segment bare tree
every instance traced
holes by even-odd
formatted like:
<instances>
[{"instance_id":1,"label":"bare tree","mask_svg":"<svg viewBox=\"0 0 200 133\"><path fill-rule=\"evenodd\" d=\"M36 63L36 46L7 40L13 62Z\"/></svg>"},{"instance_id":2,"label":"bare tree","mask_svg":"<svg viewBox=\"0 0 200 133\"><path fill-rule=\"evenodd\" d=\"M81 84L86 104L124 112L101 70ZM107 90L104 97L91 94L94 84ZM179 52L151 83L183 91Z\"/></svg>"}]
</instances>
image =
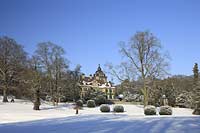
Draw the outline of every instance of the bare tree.
<instances>
[{"instance_id":1,"label":"bare tree","mask_svg":"<svg viewBox=\"0 0 200 133\"><path fill-rule=\"evenodd\" d=\"M70 71L69 76L71 77L69 79L71 83L70 84L70 85L72 89L73 100L74 102L79 98L80 94L80 88L79 84L81 72L81 65L78 64L75 68L74 71Z\"/></svg>"},{"instance_id":2,"label":"bare tree","mask_svg":"<svg viewBox=\"0 0 200 133\"><path fill-rule=\"evenodd\" d=\"M120 45L120 52L126 60L127 66L131 66L128 70L130 72L133 74L132 72L134 72L136 78L141 78L143 82L143 85L142 92L144 96L144 105L146 106L148 103L148 90L147 85L149 81L147 80L151 79L151 80L155 78L162 77L167 74L168 74L167 71L169 64L167 61L168 57L167 54L162 54L161 45L158 39L151 33L147 31L143 32L137 32L130 40L127 44L125 42L121 42ZM131 72L129 69L131 68Z\"/></svg>"},{"instance_id":3,"label":"bare tree","mask_svg":"<svg viewBox=\"0 0 200 133\"><path fill-rule=\"evenodd\" d=\"M121 82L129 80L127 81L133 81L135 77L135 71L132 66L132 64L125 62L123 62L119 65L115 66L111 63L106 63L105 66L106 70L107 68L106 73L107 73L114 77L118 78L116 79L119 80Z\"/></svg>"},{"instance_id":4,"label":"bare tree","mask_svg":"<svg viewBox=\"0 0 200 133\"><path fill-rule=\"evenodd\" d=\"M17 79L17 77L21 70L20 68L24 65L26 58L26 54L24 51L22 46L18 44L15 40L7 37L4 37L0 38L0 74L1 82L3 89L3 102L8 102L7 95L7 93L9 89Z\"/></svg>"},{"instance_id":5,"label":"bare tree","mask_svg":"<svg viewBox=\"0 0 200 133\"><path fill-rule=\"evenodd\" d=\"M50 42L45 42L43 43L39 43L36 52L35 50L35 55L38 59L40 64L41 64L42 70L45 74L48 80L47 82L47 86L49 89L51 97L52 96L53 103L55 106L55 102L58 103L59 90L61 86L60 83L62 76L62 72L64 72L67 70L68 66L68 60L65 58L64 57L65 52L63 48L57 45Z\"/></svg>"}]
</instances>

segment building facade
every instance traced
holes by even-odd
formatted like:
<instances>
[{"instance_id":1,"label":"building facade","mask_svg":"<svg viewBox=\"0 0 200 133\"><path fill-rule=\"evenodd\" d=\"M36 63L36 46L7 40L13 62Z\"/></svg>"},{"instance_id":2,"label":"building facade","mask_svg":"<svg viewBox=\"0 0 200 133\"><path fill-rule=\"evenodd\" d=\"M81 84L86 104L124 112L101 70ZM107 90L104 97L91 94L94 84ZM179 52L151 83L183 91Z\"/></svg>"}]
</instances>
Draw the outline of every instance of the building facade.
<instances>
[{"instance_id":1,"label":"building facade","mask_svg":"<svg viewBox=\"0 0 200 133\"><path fill-rule=\"evenodd\" d=\"M102 70L100 66L101 65L99 65L96 72L95 73L95 74L87 76L84 75L86 74L82 74L80 78L81 96L81 98L83 98L87 92L91 90L96 91L100 91L105 93L107 97L107 99L114 99L115 97L115 89L116 89L112 84L110 81L107 81L107 77L103 71Z\"/></svg>"}]
</instances>

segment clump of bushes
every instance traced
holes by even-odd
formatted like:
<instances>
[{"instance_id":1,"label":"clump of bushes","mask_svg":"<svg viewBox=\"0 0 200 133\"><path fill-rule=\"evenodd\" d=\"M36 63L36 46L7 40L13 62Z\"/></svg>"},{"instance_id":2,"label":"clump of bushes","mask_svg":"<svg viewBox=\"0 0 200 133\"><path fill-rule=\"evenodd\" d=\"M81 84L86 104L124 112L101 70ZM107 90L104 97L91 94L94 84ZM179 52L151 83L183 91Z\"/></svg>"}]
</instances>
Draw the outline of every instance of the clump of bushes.
<instances>
[{"instance_id":1,"label":"clump of bushes","mask_svg":"<svg viewBox=\"0 0 200 133\"><path fill-rule=\"evenodd\" d=\"M192 97L190 93L184 92L180 94L179 94L176 99L176 106L177 106L181 108L191 108L192 106Z\"/></svg>"},{"instance_id":2,"label":"clump of bushes","mask_svg":"<svg viewBox=\"0 0 200 133\"><path fill-rule=\"evenodd\" d=\"M142 98L140 94L129 94L124 98L126 102L141 102L142 100Z\"/></svg>"},{"instance_id":3,"label":"clump of bushes","mask_svg":"<svg viewBox=\"0 0 200 133\"><path fill-rule=\"evenodd\" d=\"M83 101L82 100L78 100L76 103L77 106L82 107L83 107Z\"/></svg>"},{"instance_id":4,"label":"clump of bushes","mask_svg":"<svg viewBox=\"0 0 200 133\"><path fill-rule=\"evenodd\" d=\"M172 115L172 108L169 106L161 106L160 109L159 114L162 115Z\"/></svg>"},{"instance_id":5,"label":"clump of bushes","mask_svg":"<svg viewBox=\"0 0 200 133\"><path fill-rule=\"evenodd\" d=\"M100 111L103 112L110 112L110 106L108 105L102 104L100 107Z\"/></svg>"},{"instance_id":6,"label":"clump of bushes","mask_svg":"<svg viewBox=\"0 0 200 133\"><path fill-rule=\"evenodd\" d=\"M118 105L114 106L114 107L113 111L116 112L124 112L124 107L121 105Z\"/></svg>"},{"instance_id":7,"label":"clump of bushes","mask_svg":"<svg viewBox=\"0 0 200 133\"><path fill-rule=\"evenodd\" d=\"M156 115L156 110L155 106L153 106L149 105L145 107L144 110L144 114L147 115Z\"/></svg>"},{"instance_id":8,"label":"clump of bushes","mask_svg":"<svg viewBox=\"0 0 200 133\"><path fill-rule=\"evenodd\" d=\"M193 112L194 115L200 115L200 108L196 108Z\"/></svg>"},{"instance_id":9,"label":"clump of bushes","mask_svg":"<svg viewBox=\"0 0 200 133\"><path fill-rule=\"evenodd\" d=\"M93 99L95 100L95 104L98 105L105 104L106 102L106 97L103 95L99 95L95 97L97 98Z\"/></svg>"},{"instance_id":10,"label":"clump of bushes","mask_svg":"<svg viewBox=\"0 0 200 133\"><path fill-rule=\"evenodd\" d=\"M92 108L94 108L96 105L94 100L88 100L87 103L87 107Z\"/></svg>"}]
</instances>

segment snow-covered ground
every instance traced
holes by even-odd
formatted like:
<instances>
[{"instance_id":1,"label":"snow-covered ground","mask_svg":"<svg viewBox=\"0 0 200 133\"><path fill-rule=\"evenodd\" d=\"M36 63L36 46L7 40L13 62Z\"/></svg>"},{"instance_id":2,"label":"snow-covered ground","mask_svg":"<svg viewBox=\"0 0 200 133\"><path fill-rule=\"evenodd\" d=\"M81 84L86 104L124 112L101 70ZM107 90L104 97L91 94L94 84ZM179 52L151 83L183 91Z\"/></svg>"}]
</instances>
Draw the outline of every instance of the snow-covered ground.
<instances>
[{"instance_id":1,"label":"snow-covered ground","mask_svg":"<svg viewBox=\"0 0 200 133\"><path fill-rule=\"evenodd\" d=\"M57 118L61 117L74 116L75 114L72 103L66 103L60 104L57 106L52 106L51 103L42 103L40 111L36 111L31 108L33 108L33 104L31 102L23 100L15 100L15 103L4 103L0 102L0 123L20 122L24 121L37 120L42 119ZM143 109L143 105L123 105L126 111L122 114L134 117L144 117ZM83 109L79 110L79 115L93 115L97 114L101 115L105 115L105 114L100 112L99 107L94 108L90 108L84 107ZM173 108L173 116L177 117L178 116L194 116L192 115L192 111L191 109ZM110 105L112 110L114 105ZM107 113L108 115L114 113L110 112L112 113ZM149 116L152 117L159 117L157 116Z\"/></svg>"},{"instance_id":2,"label":"snow-covered ground","mask_svg":"<svg viewBox=\"0 0 200 133\"><path fill-rule=\"evenodd\" d=\"M72 103L60 104L55 107L48 103L42 103L40 111L33 111L33 105L31 102L23 100L16 100L16 103L4 103L0 102L0 133L18 132L22 133L23 132L27 133L28 132L42 132L40 133L49 132L61 132L65 133L72 132L142 132L146 133L150 132L154 133L159 132L177 132L181 133L183 132L200 133L200 117L192 115L192 109L173 108L173 116L144 116L143 111L143 106L139 105L123 105L125 109L124 113L117 114L112 112L110 113L100 113L99 107L93 108L89 108L85 107L79 111L79 115L75 115L75 111L73 107ZM111 105L111 107L115 105Z\"/></svg>"}]
</instances>

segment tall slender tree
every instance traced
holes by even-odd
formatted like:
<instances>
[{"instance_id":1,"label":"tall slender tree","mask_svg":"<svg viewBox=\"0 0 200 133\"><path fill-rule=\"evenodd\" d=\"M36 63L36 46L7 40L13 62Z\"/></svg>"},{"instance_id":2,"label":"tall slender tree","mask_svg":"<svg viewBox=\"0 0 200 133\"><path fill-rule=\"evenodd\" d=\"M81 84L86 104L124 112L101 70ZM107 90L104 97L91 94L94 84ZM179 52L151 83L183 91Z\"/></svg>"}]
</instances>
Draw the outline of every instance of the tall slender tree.
<instances>
[{"instance_id":1,"label":"tall slender tree","mask_svg":"<svg viewBox=\"0 0 200 133\"><path fill-rule=\"evenodd\" d=\"M199 79L199 74L198 63L195 63L193 70L194 78L194 88L197 84Z\"/></svg>"},{"instance_id":2,"label":"tall slender tree","mask_svg":"<svg viewBox=\"0 0 200 133\"><path fill-rule=\"evenodd\" d=\"M80 77L81 71L80 73L81 69L81 65L77 65L74 70L75 71L70 71L70 76L71 86L73 90L72 94L73 96L73 101L75 101L79 98L80 94L80 87L78 83L79 83Z\"/></svg>"},{"instance_id":3,"label":"tall slender tree","mask_svg":"<svg viewBox=\"0 0 200 133\"><path fill-rule=\"evenodd\" d=\"M42 71L45 75L47 79L47 86L50 96L51 94L53 104L58 103L60 88L61 88L61 84L60 84L62 77L62 73L67 71L68 67L68 62L66 58L64 56L65 52L63 48L53 43L49 42L42 42L44 43L39 43L35 52L35 56L37 57L42 68Z\"/></svg>"},{"instance_id":4,"label":"tall slender tree","mask_svg":"<svg viewBox=\"0 0 200 133\"><path fill-rule=\"evenodd\" d=\"M200 115L200 88L199 73L198 65L196 62L193 69L194 77L193 94L194 94L193 99L195 106L195 108L193 114L198 115Z\"/></svg>"},{"instance_id":5,"label":"tall slender tree","mask_svg":"<svg viewBox=\"0 0 200 133\"><path fill-rule=\"evenodd\" d=\"M34 95L33 100L34 107L32 108L35 110L40 110L40 106L41 104L40 99L40 95L42 83L41 84L42 80L42 77L40 69L41 66L40 65L38 58L34 56L32 56L30 63L30 68L29 73L31 73L31 79L29 81L31 84L30 83L31 89Z\"/></svg>"}]
</instances>

